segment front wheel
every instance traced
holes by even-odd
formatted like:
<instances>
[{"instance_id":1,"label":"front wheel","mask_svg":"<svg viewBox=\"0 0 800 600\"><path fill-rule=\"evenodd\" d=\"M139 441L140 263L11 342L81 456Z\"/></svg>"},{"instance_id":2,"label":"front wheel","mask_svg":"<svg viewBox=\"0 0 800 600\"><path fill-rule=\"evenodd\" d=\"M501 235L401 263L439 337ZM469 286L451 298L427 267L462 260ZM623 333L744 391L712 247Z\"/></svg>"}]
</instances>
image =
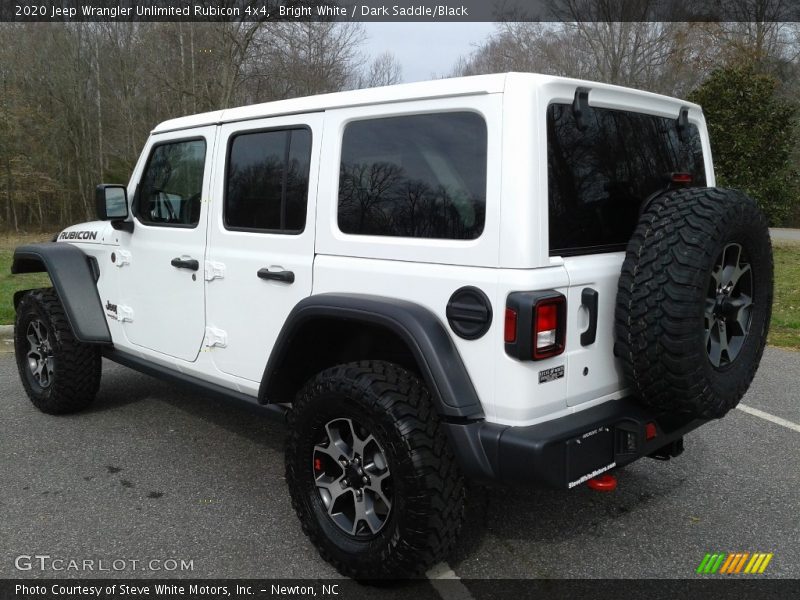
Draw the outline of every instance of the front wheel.
<instances>
[{"instance_id":1,"label":"front wheel","mask_svg":"<svg viewBox=\"0 0 800 600\"><path fill-rule=\"evenodd\" d=\"M463 479L425 387L412 373L390 363L371 361L342 365L321 372L299 393L289 417L289 434L286 450L286 475L294 506L304 530L324 558L346 576L364 580L415 576L446 556L452 548L463 520L465 492Z\"/></svg>"},{"instance_id":2,"label":"front wheel","mask_svg":"<svg viewBox=\"0 0 800 600\"><path fill-rule=\"evenodd\" d=\"M43 412L50 414L65 414L82 410L91 404L99 388L101 376L101 357L97 347L80 342L75 339L58 296L53 289L31 290L22 297L17 308L14 337L16 361L23 386L32 403Z\"/></svg>"}]
</instances>

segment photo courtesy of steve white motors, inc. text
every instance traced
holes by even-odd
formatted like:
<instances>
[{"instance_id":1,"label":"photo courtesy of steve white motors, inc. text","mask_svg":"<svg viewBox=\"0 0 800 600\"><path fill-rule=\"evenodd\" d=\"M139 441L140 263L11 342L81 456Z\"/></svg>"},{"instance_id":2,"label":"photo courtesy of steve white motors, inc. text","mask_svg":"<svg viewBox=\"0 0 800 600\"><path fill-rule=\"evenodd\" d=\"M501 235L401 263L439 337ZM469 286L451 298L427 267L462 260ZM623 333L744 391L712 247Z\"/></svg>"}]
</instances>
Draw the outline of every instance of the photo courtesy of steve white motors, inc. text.
<instances>
[{"instance_id":1,"label":"photo courtesy of steve white motors, inc. text","mask_svg":"<svg viewBox=\"0 0 800 600\"><path fill-rule=\"evenodd\" d=\"M234 584L224 585L197 583L142 583L132 584L122 583L94 584L50 583L33 585L23 584L15 584L15 596L20 597L39 597L46 596L75 598L82 597L104 597L115 596L146 597L150 596L171 598L185 596L218 598L231 596L237 597L268 593L274 596L296 596L300 597L325 596L339 596L341 585L336 583L313 585L304 585L262 584L258 586Z\"/></svg>"}]
</instances>

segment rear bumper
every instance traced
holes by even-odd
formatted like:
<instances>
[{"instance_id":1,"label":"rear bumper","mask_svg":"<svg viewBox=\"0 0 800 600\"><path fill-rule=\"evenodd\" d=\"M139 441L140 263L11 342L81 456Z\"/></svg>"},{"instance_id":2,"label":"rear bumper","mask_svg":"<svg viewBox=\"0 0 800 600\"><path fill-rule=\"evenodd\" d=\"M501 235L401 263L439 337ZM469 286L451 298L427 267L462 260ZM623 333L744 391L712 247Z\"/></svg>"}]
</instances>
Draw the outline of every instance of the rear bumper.
<instances>
[{"instance_id":1,"label":"rear bumper","mask_svg":"<svg viewBox=\"0 0 800 600\"><path fill-rule=\"evenodd\" d=\"M646 410L629 399L608 402L558 419L526 427L505 426L481 421L469 423L444 423L463 471L468 478L485 482L528 483L563 489L572 488L599 474L627 464L671 446L670 453L679 454L682 436L708 421L673 414L659 415ZM645 430L648 423L656 424L656 437L647 441Z\"/></svg>"}]
</instances>

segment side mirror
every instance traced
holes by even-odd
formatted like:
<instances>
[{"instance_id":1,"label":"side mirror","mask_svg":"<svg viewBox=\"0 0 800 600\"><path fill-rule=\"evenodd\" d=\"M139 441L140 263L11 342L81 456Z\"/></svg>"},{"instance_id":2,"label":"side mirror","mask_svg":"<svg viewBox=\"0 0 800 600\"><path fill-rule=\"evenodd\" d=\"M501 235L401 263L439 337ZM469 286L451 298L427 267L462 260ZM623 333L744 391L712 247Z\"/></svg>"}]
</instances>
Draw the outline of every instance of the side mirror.
<instances>
[{"instance_id":1,"label":"side mirror","mask_svg":"<svg viewBox=\"0 0 800 600\"><path fill-rule=\"evenodd\" d=\"M99 184L96 189L96 210L98 219L116 221L128 219L128 212L127 191L126 186L110 184Z\"/></svg>"}]
</instances>

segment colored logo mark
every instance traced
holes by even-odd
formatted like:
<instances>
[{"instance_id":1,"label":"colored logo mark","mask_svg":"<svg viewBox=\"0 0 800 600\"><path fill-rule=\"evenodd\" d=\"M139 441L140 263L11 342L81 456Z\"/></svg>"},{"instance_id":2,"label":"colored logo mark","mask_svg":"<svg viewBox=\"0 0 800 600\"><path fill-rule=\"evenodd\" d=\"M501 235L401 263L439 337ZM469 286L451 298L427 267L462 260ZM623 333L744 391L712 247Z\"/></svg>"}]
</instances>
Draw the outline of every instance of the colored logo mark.
<instances>
[{"instance_id":1,"label":"colored logo mark","mask_svg":"<svg viewBox=\"0 0 800 600\"><path fill-rule=\"evenodd\" d=\"M697 568L696 573L701 574L758 574L763 573L773 557L773 553L707 553Z\"/></svg>"}]
</instances>

